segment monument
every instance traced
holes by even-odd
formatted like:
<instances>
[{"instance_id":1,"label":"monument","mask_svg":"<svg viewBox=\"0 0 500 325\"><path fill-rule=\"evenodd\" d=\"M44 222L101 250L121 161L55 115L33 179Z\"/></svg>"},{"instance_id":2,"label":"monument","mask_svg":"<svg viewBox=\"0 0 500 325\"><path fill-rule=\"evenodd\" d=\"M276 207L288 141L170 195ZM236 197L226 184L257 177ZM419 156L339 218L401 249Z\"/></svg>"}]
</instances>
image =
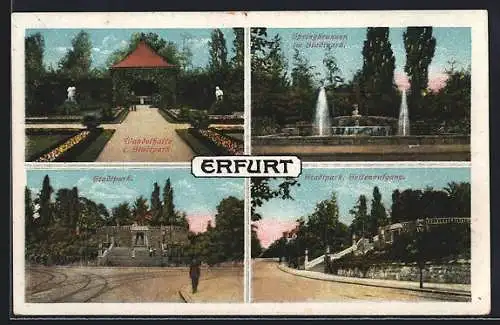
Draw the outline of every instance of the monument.
<instances>
[{"instance_id":1,"label":"monument","mask_svg":"<svg viewBox=\"0 0 500 325\"><path fill-rule=\"evenodd\" d=\"M69 86L67 89L67 100L70 102L76 102L75 97L76 91L76 87L72 86Z\"/></svg>"},{"instance_id":2,"label":"monument","mask_svg":"<svg viewBox=\"0 0 500 325\"><path fill-rule=\"evenodd\" d=\"M216 86L215 94L216 98L217 103L218 102L223 100L223 95L224 95L222 90L221 90L219 86Z\"/></svg>"}]
</instances>

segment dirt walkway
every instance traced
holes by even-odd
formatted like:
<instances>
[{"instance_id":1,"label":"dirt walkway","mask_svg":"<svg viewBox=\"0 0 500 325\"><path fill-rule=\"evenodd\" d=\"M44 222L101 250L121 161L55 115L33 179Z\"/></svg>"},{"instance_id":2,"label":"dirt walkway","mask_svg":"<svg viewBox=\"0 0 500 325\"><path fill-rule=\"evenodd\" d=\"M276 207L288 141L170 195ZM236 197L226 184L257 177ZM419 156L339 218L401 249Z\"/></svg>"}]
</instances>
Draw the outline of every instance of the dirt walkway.
<instances>
[{"instance_id":1,"label":"dirt walkway","mask_svg":"<svg viewBox=\"0 0 500 325\"><path fill-rule=\"evenodd\" d=\"M275 262L259 261L253 261L252 280L252 302L335 302L358 301L437 301L447 300L455 301L456 297L445 295L399 289L385 288L373 286L325 281L305 278L300 276L290 274L278 269L278 264Z\"/></svg>"},{"instance_id":2,"label":"dirt walkway","mask_svg":"<svg viewBox=\"0 0 500 325\"><path fill-rule=\"evenodd\" d=\"M194 154L190 147L176 134L175 129L185 128L189 127L184 124L172 124L166 121L160 114L157 108L138 108L137 111L130 112L124 122L116 126L116 131L101 153L96 161L101 162L187 162L191 160Z\"/></svg>"}]
</instances>

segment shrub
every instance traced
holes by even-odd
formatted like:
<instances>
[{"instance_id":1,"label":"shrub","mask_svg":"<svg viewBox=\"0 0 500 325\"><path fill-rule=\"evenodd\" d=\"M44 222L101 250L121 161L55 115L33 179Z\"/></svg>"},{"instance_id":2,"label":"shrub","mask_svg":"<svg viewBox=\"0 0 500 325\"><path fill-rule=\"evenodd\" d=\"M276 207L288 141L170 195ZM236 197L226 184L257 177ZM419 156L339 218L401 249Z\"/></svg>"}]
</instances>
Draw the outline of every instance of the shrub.
<instances>
[{"instance_id":1,"label":"shrub","mask_svg":"<svg viewBox=\"0 0 500 325\"><path fill-rule=\"evenodd\" d=\"M187 107L182 107L180 110L178 117L178 119L183 120L189 120L191 114L191 110Z\"/></svg>"},{"instance_id":2,"label":"shrub","mask_svg":"<svg viewBox=\"0 0 500 325\"><path fill-rule=\"evenodd\" d=\"M110 108L109 104L105 102L97 101L90 99L86 100L82 100L79 105L80 106L82 111L101 111L101 110Z\"/></svg>"},{"instance_id":3,"label":"shrub","mask_svg":"<svg viewBox=\"0 0 500 325\"><path fill-rule=\"evenodd\" d=\"M67 101L64 102L64 103L59 106L56 110L57 114L66 115L72 115L77 114L80 110L80 105L75 102Z\"/></svg>"},{"instance_id":4,"label":"shrub","mask_svg":"<svg viewBox=\"0 0 500 325\"><path fill-rule=\"evenodd\" d=\"M207 129L210 123L209 119L208 114L203 111L192 111L189 115L189 122L193 128L198 129Z\"/></svg>"},{"instance_id":5,"label":"shrub","mask_svg":"<svg viewBox=\"0 0 500 325\"><path fill-rule=\"evenodd\" d=\"M105 121L108 121L113 119L114 117L114 113L110 106L106 106L108 107L103 107L101 110L101 119Z\"/></svg>"},{"instance_id":6,"label":"shrub","mask_svg":"<svg viewBox=\"0 0 500 325\"><path fill-rule=\"evenodd\" d=\"M98 117L94 115L90 114L89 115L85 115L82 120L82 124L88 128L89 129L95 129L100 123Z\"/></svg>"}]
</instances>

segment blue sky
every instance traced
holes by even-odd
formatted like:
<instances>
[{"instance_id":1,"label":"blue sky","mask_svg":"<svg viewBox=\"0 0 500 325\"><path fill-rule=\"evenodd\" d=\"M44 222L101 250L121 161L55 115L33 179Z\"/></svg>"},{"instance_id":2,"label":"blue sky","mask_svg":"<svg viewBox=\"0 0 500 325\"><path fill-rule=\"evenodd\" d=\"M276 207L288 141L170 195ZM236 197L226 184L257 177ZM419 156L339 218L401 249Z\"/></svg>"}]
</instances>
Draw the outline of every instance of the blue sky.
<instances>
[{"instance_id":1,"label":"blue sky","mask_svg":"<svg viewBox=\"0 0 500 325\"><path fill-rule=\"evenodd\" d=\"M49 174L51 185L56 191L61 188L71 188L77 185L81 195L98 203L103 203L109 209L124 201L133 202L139 195L143 195L149 202L154 182L158 182L162 194L165 181L170 177L174 190L174 203L178 210L186 212L188 216L194 215L198 216L215 215L217 206L222 199L228 196L234 196L240 199L244 199L244 179L196 178L190 173L190 168L172 168L166 169L156 168L154 169L81 169L75 170L71 169L59 170L28 170L27 175L27 185L32 191L34 197L40 191L44 176ZM112 183L108 182L94 182L94 176L130 176L132 180Z\"/></svg>"},{"instance_id":2,"label":"blue sky","mask_svg":"<svg viewBox=\"0 0 500 325\"><path fill-rule=\"evenodd\" d=\"M151 32L159 34L165 40L174 42L180 50L183 45L183 38L185 38L185 44L190 47L193 53L192 63L194 67L204 67L209 63L208 43L212 29L83 29L89 33L93 45L92 58L92 67L100 67L104 66L107 58L112 52L118 49L126 47L133 33L138 32L142 32L147 33ZM45 43L45 51L44 62L46 66L52 65L56 68L58 62L65 54L71 46L71 41L78 33L82 29L31 29L26 32L28 36L38 32L44 37ZM230 59L233 55L233 46L234 34L232 28L228 29L221 29L224 35Z\"/></svg>"},{"instance_id":3,"label":"blue sky","mask_svg":"<svg viewBox=\"0 0 500 325\"><path fill-rule=\"evenodd\" d=\"M292 191L293 200L285 200L275 199L268 202L258 209L264 219L269 218L285 221L293 221L301 216L306 216L312 213L317 202L330 198L333 191L336 193L340 211L340 220L345 223L350 224L352 218L348 211L355 205L361 193L368 197L368 209L370 209L373 189L374 186L378 186L381 193L383 202L386 208L390 208L392 202L391 197L393 190L398 189L403 190L408 188L419 189L424 189L428 186L438 189L445 188L449 182L470 182L470 168L372 168L368 169L346 168L333 169L315 168L304 168L299 179L300 187L294 187ZM349 175L361 175L391 175L404 176L404 180L392 181L359 181L349 180ZM324 175L329 176L340 175L344 178L341 180L330 177L330 180L306 180L307 176L319 176Z\"/></svg>"},{"instance_id":4,"label":"blue sky","mask_svg":"<svg viewBox=\"0 0 500 325\"><path fill-rule=\"evenodd\" d=\"M280 34L282 41L282 48L290 68L296 43L305 44L305 40L296 41L295 34L315 34L326 35L330 36L330 42L342 47L331 48L335 56L344 78L350 80L355 72L362 67L363 62L362 53L363 43L366 38L366 28L298 29L274 29L268 28L268 35L271 39L276 34ZM433 27L433 35L436 39L436 48L434 57L429 68L430 79L439 74L447 67L447 61L454 59L457 61L457 68L467 68L471 61L471 35L470 28L454 28ZM403 74L406 56L403 40L403 33L407 28L389 28L389 37L396 61L396 74ZM314 48L300 47L301 51L311 64L317 67L316 72L324 75L323 61L326 49L318 47ZM347 39L343 42L339 35L346 35Z\"/></svg>"}]
</instances>

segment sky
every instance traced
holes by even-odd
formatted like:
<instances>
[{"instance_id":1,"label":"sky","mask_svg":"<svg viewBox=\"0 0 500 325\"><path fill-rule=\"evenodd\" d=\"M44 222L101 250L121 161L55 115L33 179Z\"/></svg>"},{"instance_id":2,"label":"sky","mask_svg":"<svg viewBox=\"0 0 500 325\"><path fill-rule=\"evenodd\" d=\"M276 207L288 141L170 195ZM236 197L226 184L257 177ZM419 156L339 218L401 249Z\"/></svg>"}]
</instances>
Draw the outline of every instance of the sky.
<instances>
[{"instance_id":1,"label":"sky","mask_svg":"<svg viewBox=\"0 0 500 325\"><path fill-rule=\"evenodd\" d=\"M319 46L331 43L331 48L341 70L341 76L347 80L351 80L354 73L361 68L363 63L362 50L366 34L366 28L304 29L274 29L268 28L268 36L269 40L276 34L280 34L282 41L282 48L290 68L293 61L294 48L297 46L312 65L316 67L315 72L321 73L320 79L324 78L323 60L326 49ZM433 89L437 89L442 86L447 77L443 73L449 60L456 60L458 69L468 67L471 62L471 35L470 28L457 28L433 27L433 35L436 39L436 45L435 54L429 68L429 86ZM403 40L403 33L407 28L389 28L389 37L396 63L395 74L396 84L406 87L407 81L404 71L406 56ZM316 47L307 47L307 37L320 35L324 39L314 42ZM296 35L302 35L299 39Z\"/></svg>"},{"instance_id":2,"label":"sky","mask_svg":"<svg viewBox=\"0 0 500 325\"><path fill-rule=\"evenodd\" d=\"M212 220L216 213L216 207L223 198L230 196L234 196L240 199L244 199L244 179L206 178L195 178L191 173L189 168L172 168L166 169L156 168L154 169L95 169L75 170L71 169L59 170L28 170L27 175L27 186L31 189L33 199L40 192L45 175L49 175L51 185L54 189L53 200L58 189L78 187L80 195L99 203L103 203L109 210L113 207L124 201L132 203L137 197L141 195L148 200L149 205L154 182L158 182L161 197L166 180L170 177L174 192L174 202L176 209L186 212L191 230L197 232L205 230L208 220ZM110 176L124 177L125 181L107 182L94 181L95 176L105 177Z\"/></svg>"},{"instance_id":3,"label":"sky","mask_svg":"<svg viewBox=\"0 0 500 325\"><path fill-rule=\"evenodd\" d=\"M335 191L339 208L339 217L340 221L349 225L353 219L348 211L354 207L359 196L363 194L367 196L368 211L370 211L373 190L374 186L378 186L382 196L382 202L388 210L392 203L391 195L394 189L404 190L409 188L416 189L424 189L429 186L435 189L445 188L449 182L470 182L470 168L372 168L368 169L346 168L331 169L317 168L304 168L299 178L300 186L292 189L293 200L272 199L256 210L262 215L262 220L257 223L259 228L258 235L262 245L266 247L275 240L282 236L282 232L294 228L296 219L302 216L306 217L314 211L316 203L331 197L333 191ZM350 180L350 175L368 175L391 176L392 180ZM395 181L393 176L398 176Z\"/></svg>"},{"instance_id":4,"label":"sky","mask_svg":"<svg viewBox=\"0 0 500 325\"><path fill-rule=\"evenodd\" d=\"M180 50L183 46L183 39L185 39L185 45L190 47L193 54L192 63L194 68L207 66L209 60L208 43L212 29L84 29L89 34L93 46L92 53L92 67L104 67L108 57L113 51L127 47L132 34L136 32L142 32L147 33L151 32L159 34L165 40L174 42ZM71 40L79 33L81 29L30 29L26 31L28 37L38 32L43 36L45 43L44 64L56 68L59 61L67 52L71 47ZM233 57L233 46L234 34L232 29L221 29L226 40L226 46L228 50L228 58Z\"/></svg>"}]
</instances>

